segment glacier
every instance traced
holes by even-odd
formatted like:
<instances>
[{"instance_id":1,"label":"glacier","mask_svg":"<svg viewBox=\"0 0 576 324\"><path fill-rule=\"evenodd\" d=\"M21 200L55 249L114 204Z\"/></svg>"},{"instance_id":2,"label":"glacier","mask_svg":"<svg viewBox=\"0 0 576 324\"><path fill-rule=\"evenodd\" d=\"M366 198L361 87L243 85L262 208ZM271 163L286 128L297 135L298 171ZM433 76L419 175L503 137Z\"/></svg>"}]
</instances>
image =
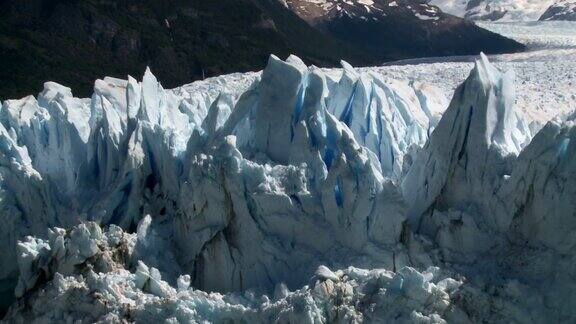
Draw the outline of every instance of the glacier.
<instances>
[{"instance_id":1,"label":"glacier","mask_svg":"<svg viewBox=\"0 0 576 324\"><path fill-rule=\"evenodd\" d=\"M515 106L515 73L500 71L482 54L449 103L439 90L427 84L394 80L356 69L344 61L339 76L305 64L295 55L284 60L271 56L263 72L221 77L170 90L164 89L149 69L141 80L106 78L96 81L92 99L74 98L70 89L49 81L38 96L5 101L0 110L0 241L0 277L5 297L14 299L5 319L12 322L45 321L292 322L397 322L401 323L574 321L574 243L575 115L550 120L537 132Z\"/></svg>"}]
</instances>

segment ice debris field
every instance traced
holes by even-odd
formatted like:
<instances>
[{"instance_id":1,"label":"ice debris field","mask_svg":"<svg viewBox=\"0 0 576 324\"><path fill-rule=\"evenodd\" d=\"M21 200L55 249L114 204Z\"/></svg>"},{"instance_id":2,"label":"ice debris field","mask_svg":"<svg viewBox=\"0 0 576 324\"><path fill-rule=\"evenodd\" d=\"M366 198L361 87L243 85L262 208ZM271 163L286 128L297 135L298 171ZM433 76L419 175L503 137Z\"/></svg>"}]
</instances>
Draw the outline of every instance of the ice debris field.
<instances>
[{"instance_id":1,"label":"ice debris field","mask_svg":"<svg viewBox=\"0 0 576 324\"><path fill-rule=\"evenodd\" d=\"M170 322L319 323L382 322L386 323L569 322L576 320L576 198L576 101L568 100L562 109L541 108L545 94L530 102L517 100L525 86L512 71L501 71L482 55L470 66L457 85L431 85L426 78L393 78L394 68L356 69L343 61L341 70L324 70L307 66L294 55L284 61L272 55L263 73L234 74L200 81L172 90L165 90L149 70L141 80L97 79L91 99L74 98L70 89L48 81L39 96L5 101L0 110L0 265L1 299L11 302L5 322Z\"/></svg>"}]
</instances>

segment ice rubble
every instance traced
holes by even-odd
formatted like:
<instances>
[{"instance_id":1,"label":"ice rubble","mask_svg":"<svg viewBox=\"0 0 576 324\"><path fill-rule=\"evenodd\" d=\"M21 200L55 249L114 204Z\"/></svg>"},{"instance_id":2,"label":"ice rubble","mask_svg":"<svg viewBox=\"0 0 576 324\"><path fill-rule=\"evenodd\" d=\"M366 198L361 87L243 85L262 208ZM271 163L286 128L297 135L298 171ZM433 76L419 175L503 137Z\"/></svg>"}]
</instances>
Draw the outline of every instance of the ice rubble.
<instances>
[{"instance_id":1,"label":"ice rubble","mask_svg":"<svg viewBox=\"0 0 576 324\"><path fill-rule=\"evenodd\" d=\"M335 272L321 265L310 284L292 292L283 284L278 284L272 297L256 296L253 292L225 294L209 293L190 288L190 275L179 276L175 288L163 280L161 272L134 258L138 254L140 234L128 234L112 224L108 232L102 232L97 224L90 222L75 227L69 232L57 228L50 230L47 241L30 237L18 245L20 255L19 266L21 275L17 295L49 278L43 289L27 296L35 302L29 306L22 300L13 306L7 317L10 321L67 322L80 319L84 322L118 322L124 319L135 321L154 322L166 320L170 322L238 322L265 323L274 321L285 322L358 322L362 320L416 322L441 322L444 316L455 320L466 319L466 315L460 310L450 305L450 295L455 293L462 282L443 277L438 268L432 267L421 273L407 266L396 273L385 270L365 270L351 267ZM125 270L132 265L134 272Z\"/></svg>"},{"instance_id":2,"label":"ice rubble","mask_svg":"<svg viewBox=\"0 0 576 324\"><path fill-rule=\"evenodd\" d=\"M525 120L514 112L514 74L498 72L483 55L442 116L443 100L432 87L381 79L377 74L360 73L343 61L342 77L335 80L291 55L285 62L273 56L260 77L254 76L251 85L217 91L164 90L149 70L141 82L108 78L97 81L92 99L75 99L68 88L48 82L40 96L5 102L0 111L2 240L0 279L18 278L17 299L6 318L19 322L31 319L104 321L131 320L287 322L335 322L374 321L397 322L533 321L574 319L572 270L576 267L573 250L574 212L574 122L554 120L533 137Z\"/></svg>"}]
</instances>

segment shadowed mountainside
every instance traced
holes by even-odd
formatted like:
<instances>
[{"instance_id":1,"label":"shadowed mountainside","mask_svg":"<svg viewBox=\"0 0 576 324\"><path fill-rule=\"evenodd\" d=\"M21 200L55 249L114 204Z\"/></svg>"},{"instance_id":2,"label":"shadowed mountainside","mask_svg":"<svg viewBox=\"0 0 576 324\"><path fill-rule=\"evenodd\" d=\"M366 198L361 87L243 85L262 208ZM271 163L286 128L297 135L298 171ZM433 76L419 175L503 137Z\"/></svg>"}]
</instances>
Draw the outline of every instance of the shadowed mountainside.
<instances>
[{"instance_id":1,"label":"shadowed mountainside","mask_svg":"<svg viewBox=\"0 0 576 324\"><path fill-rule=\"evenodd\" d=\"M322 66L335 66L342 59L359 66L375 65L392 60L428 56L476 54L481 50L487 53L518 51L524 48L520 44L484 30L464 20L443 14L441 20L414 19L414 13L406 13L406 4L399 0L402 9L393 8L387 15L378 17L378 12L371 13L376 20L359 19L345 15L335 16L316 24L302 17L297 10L277 0L225 0L213 1L159 0L30 0L26 1L4 0L0 6L0 99L20 97L41 91L42 83L49 80L71 87L77 96L87 96L92 92L93 80L106 75L125 78L127 74L139 77L148 65L168 89L194 80L225 73L260 70L270 53L283 57L295 53L307 63ZM365 7L356 4L354 9L361 14ZM387 0L375 3L382 7L389 5Z\"/></svg>"}]
</instances>

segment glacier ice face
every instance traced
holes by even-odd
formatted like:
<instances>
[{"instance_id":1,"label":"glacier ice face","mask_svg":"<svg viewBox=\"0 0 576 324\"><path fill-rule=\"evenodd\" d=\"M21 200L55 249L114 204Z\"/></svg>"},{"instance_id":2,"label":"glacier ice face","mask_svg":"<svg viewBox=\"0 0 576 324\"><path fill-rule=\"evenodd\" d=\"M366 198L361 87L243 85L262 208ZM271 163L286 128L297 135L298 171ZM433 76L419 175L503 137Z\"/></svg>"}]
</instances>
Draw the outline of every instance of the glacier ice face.
<instances>
[{"instance_id":1,"label":"glacier ice face","mask_svg":"<svg viewBox=\"0 0 576 324\"><path fill-rule=\"evenodd\" d=\"M8 315L9 320L23 321L38 317L51 322L87 318L93 321L141 320L153 321L346 322L377 321L419 322L516 321L569 320L574 318L571 270L576 268L573 251L573 188L574 122L569 119L552 121L535 136L522 116L514 111L514 74L500 72L482 55L444 113L445 99L430 85L385 79L374 73L360 73L345 62L338 78L291 56L285 62L271 55L267 68L260 74L215 79L165 91L148 69L141 82L108 78L96 81L92 99L75 99L68 88L48 82L40 96L5 102L0 110L0 218L1 222L0 277L5 282L17 277L16 300ZM60 302L68 298L79 301L75 304Z\"/></svg>"},{"instance_id":2,"label":"glacier ice face","mask_svg":"<svg viewBox=\"0 0 576 324\"><path fill-rule=\"evenodd\" d=\"M141 239L140 234L127 234L113 224L105 233L94 223L89 222L78 226L69 231L57 228L51 229L48 241L29 237L18 245L21 252L19 263L21 274L17 293L28 291L27 298L18 300L5 319L14 322L35 321L56 322L60 321L115 322L127 319L134 321L219 322L223 321L261 323L274 322L343 322L382 321L443 323L447 320L468 320L466 314L451 302L462 282L445 276L438 268L432 267L422 272L406 266L395 273L384 269L367 270L351 267L334 272L321 265L309 284L292 291L282 284L277 285L273 296L257 296L253 292L221 294L204 292L190 287L190 276L179 276L176 287L165 281L158 270L135 258L138 249L136 241ZM32 290L40 278L48 281L41 290ZM131 262L136 262L133 271L125 270Z\"/></svg>"},{"instance_id":3,"label":"glacier ice face","mask_svg":"<svg viewBox=\"0 0 576 324\"><path fill-rule=\"evenodd\" d=\"M380 128L382 115L378 99L370 100L365 90L381 87L366 75L364 81L357 80L346 108L338 120L327 108L328 86L324 74L316 68L309 69L294 56L284 62L272 56L268 67L264 70L260 84L242 95L230 116L221 128L209 127L192 135L187 153L191 157L187 182L194 185L181 188L182 210L176 219L175 233L178 250L187 252L181 259L184 269L196 273L196 286L218 291L241 290L247 287L268 291L282 280L292 287L302 282L310 271L322 262L348 264L344 256L371 260L393 266L404 219L404 203L392 180L385 180L379 159L374 153L356 141L354 133L372 132L377 138L387 136ZM367 118L355 122L349 111L354 104L366 111ZM345 92L351 85L343 82L336 85L334 91ZM213 105L207 116L218 115L222 111ZM402 154L395 137L390 136L389 142ZM385 206L390 206L386 215L375 214ZM278 93L277 88L287 89Z\"/></svg>"},{"instance_id":4,"label":"glacier ice face","mask_svg":"<svg viewBox=\"0 0 576 324\"><path fill-rule=\"evenodd\" d=\"M529 126L513 109L514 95L513 76L512 72L502 74L494 68L483 54L468 78L457 90L437 129L432 135L425 147L414 162L408 174L404 179L402 185L404 196L411 204L410 217L413 225L418 226L422 214L428 210L433 203L438 202L448 206L467 204L469 208L479 209L481 214L489 214L487 206L483 206L483 202L478 200L490 195L492 190L502 181L502 177L510 173L511 163L531 138ZM506 228L505 220L501 219L491 220L486 219L486 224L494 228ZM447 206L434 207L442 209Z\"/></svg>"},{"instance_id":5,"label":"glacier ice face","mask_svg":"<svg viewBox=\"0 0 576 324\"><path fill-rule=\"evenodd\" d=\"M573 304L569 301L574 281L568 277L575 267L574 258L571 252L574 214L572 184L575 180L572 166L574 122L570 118L557 119L550 122L532 138L529 126L518 116L513 113L510 96L513 85L511 76L499 72L491 67L485 57L481 57L467 80L457 90L451 104L424 148L420 152L402 183L404 196L411 204L409 215L413 231L432 238L440 251L442 259L455 266L475 284L486 284L497 293L487 294L468 287L462 291L465 301L474 305L478 299L495 306L498 310L476 315L491 321L507 321L513 318L522 322L541 322L551 318L558 320L574 319ZM497 294L508 297L515 306L496 298ZM523 314L511 314L513 307L522 309ZM543 308L535 305L542 304L549 305ZM498 287L497 282L507 283Z\"/></svg>"},{"instance_id":6,"label":"glacier ice face","mask_svg":"<svg viewBox=\"0 0 576 324\"><path fill-rule=\"evenodd\" d=\"M574 189L570 184L573 178L575 167L574 161L575 153L576 129L572 120L561 122L556 120L549 123L537 134L529 148L522 152L512 173L506 187L502 188L503 196L507 197L508 207L515 217L514 225L525 240L532 246L544 245L561 253L569 253L576 242L572 234L574 226ZM556 206L553 210L544 206ZM529 183L525 179L532 179Z\"/></svg>"},{"instance_id":7,"label":"glacier ice face","mask_svg":"<svg viewBox=\"0 0 576 324\"><path fill-rule=\"evenodd\" d=\"M269 291L279 279L298 284L304 279L293 270L305 265L310 271L324 259L335 261L342 255L358 255L358 259L380 260L391 267L404 218L404 204L395 184L405 171L404 155L423 143L439 118L437 92L430 88L382 80L373 75L356 73L345 61L346 72L338 83L327 80L322 70L307 67L294 55L285 62L273 56L261 77L253 76L251 86L231 84L215 79L216 86L201 83L173 90L164 90L148 69L142 81L107 78L96 81L92 99L73 98L70 88L47 82L40 96L5 102L0 112L2 148L2 241L2 278L15 277L16 242L27 234L46 237L50 226L70 227L86 220L133 229L144 214L154 214L155 232L170 237L182 253L175 251L177 262L187 271L198 274L192 279L196 284L220 290L234 290L256 286ZM247 252L253 248L270 257L264 259ZM207 269L222 269L225 281ZM378 214L384 205L391 205L386 216ZM223 257L219 261L205 256L216 252ZM237 240L238 247L231 248L229 240ZM257 238L266 244L253 244ZM253 274L244 273L249 268Z\"/></svg>"}]
</instances>

